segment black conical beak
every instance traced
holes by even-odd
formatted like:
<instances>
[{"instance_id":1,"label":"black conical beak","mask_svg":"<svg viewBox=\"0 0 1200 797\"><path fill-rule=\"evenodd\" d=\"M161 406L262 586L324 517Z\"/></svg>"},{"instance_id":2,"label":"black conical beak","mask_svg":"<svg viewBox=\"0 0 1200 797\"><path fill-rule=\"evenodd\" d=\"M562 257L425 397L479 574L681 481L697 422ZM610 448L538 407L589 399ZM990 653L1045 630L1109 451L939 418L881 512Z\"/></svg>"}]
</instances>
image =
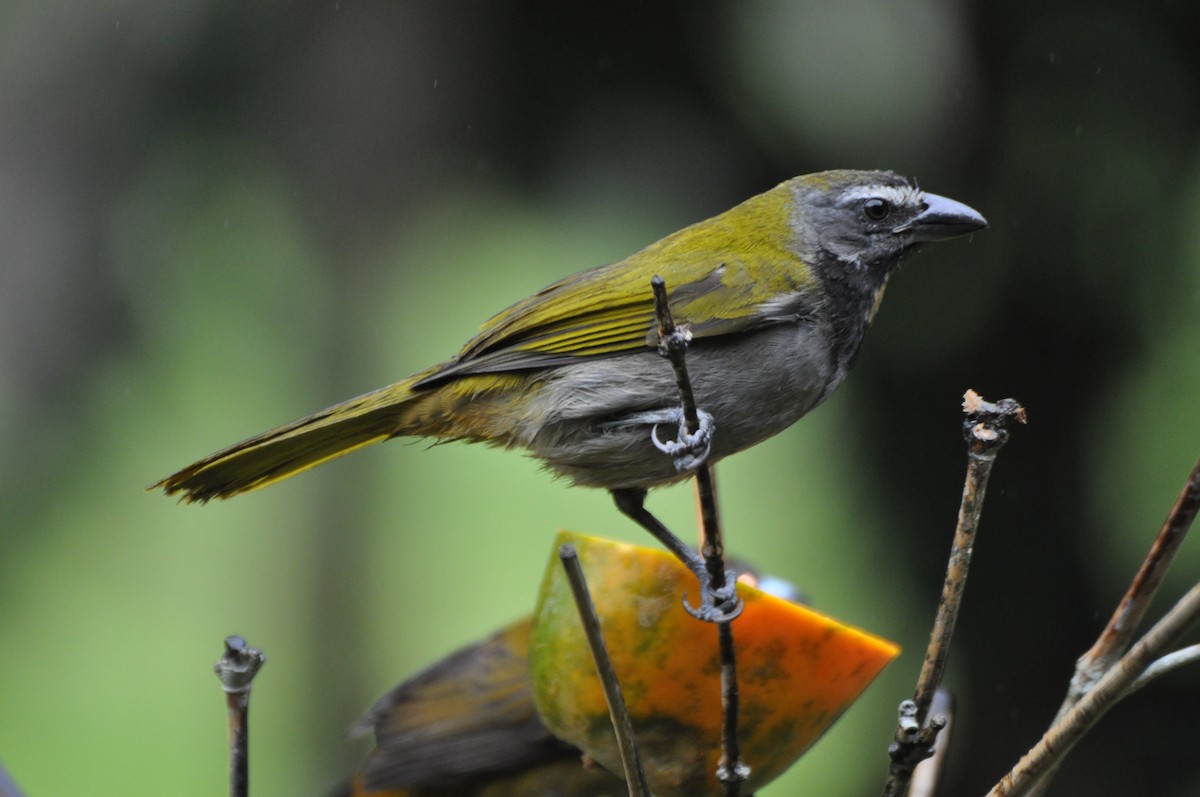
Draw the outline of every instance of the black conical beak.
<instances>
[{"instance_id":1,"label":"black conical beak","mask_svg":"<svg viewBox=\"0 0 1200 797\"><path fill-rule=\"evenodd\" d=\"M910 234L914 243L933 242L946 240L981 230L988 226L986 219L971 207L951 199L927 192L924 196L925 209L910 223L895 231Z\"/></svg>"}]
</instances>

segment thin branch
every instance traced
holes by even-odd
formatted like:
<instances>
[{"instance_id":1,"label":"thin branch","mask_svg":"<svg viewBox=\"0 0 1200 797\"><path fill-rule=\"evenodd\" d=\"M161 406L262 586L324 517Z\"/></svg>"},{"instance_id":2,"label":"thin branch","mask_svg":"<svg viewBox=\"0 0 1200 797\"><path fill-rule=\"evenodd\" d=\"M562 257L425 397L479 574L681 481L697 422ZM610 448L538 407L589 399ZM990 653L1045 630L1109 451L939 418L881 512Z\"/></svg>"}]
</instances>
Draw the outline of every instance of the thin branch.
<instances>
[{"instance_id":1,"label":"thin branch","mask_svg":"<svg viewBox=\"0 0 1200 797\"><path fill-rule=\"evenodd\" d=\"M726 588L728 582L724 559L724 544L717 511L715 473L711 464L705 461L696 471L695 478L701 509L700 513L702 536L701 551L710 580L711 587L718 594ZM726 599L725 613L736 612L741 613L735 587L732 594Z\"/></svg>"},{"instance_id":2,"label":"thin branch","mask_svg":"<svg viewBox=\"0 0 1200 797\"><path fill-rule=\"evenodd\" d=\"M660 353L669 359L674 369L686 426L687 433L695 433L700 427L699 412L686 367L685 354L691 335L675 324L670 310L665 281L662 277L657 275L650 280L654 298Z\"/></svg>"},{"instance_id":3,"label":"thin branch","mask_svg":"<svg viewBox=\"0 0 1200 797\"><path fill-rule=\"evenodd\" d=\"M933 746L933 755L917 764L913 774L909 791L909 797L936 797L938 785L945 767L954 725L954 716L955 702L953 696L945 689L939 688L935 693L930 709L930 715L944 719L944 726L937 736Z\"/></svg>"},{"instance_id":4,"label":"thin branch","mask_svg":"<svg viewBox=\"0 0 1200 797\"><path fill-rule=\"evenodd\" d=\"M1051 725L1060 722L1113 666L1126 651L1180 546L1186 537L1200 507L1200 460L1198 460L1184 484L1177 499L1125 594L1094 644L1078 660L1065 697ZM1042 773L1038 784L1028 790L1029 797L1040 797L1058 768L1054 763Z\"/></svg>"},{"instance_id":5,"label":"thin branch","mask_svg":"<svg viewBox=\"0 0 1200 797\"><path fill-rule=\"evenodd\" d=\"M1068 712L1045 733L1041 739L988 793L988 797L1020 797L1036 786L1045 786L1044 776L1055 768L1078 741L1109 709L1130 692L1131 687L1153 662L1163 656L1182 634L1200 618L1200 583L1192 589L1112 667L1093 686Z\"/></svg>"},{"instance_id":6,"label":"thin branch","mask_svg":"<svg viewBox=\"0 0 1200 797\"><path fill-rule=\"evenodd\" d=\"M598 618L575 547L569 543L561 546L559 554L605 694L624 769L625 780L630 790L630 797L649 797L650 793L641 761L630 715L604 641Z\"/></svg>"},{"instance_id":7,"label":"thin branch","mask_svg":"<svg viewBox=\"0 0 1200 797\"><path fill-rule=\"evenodd\" d=\"M1128 648L1177 551L1185 538L1200 506L1200 460L1198 460L1126 593L1093 646L1080 657L1065 701L1058 716L1065 714L1078 700Z\"/></svg>"},{"instance_id":8,"label":"thin branch","mask_svg":"<svg viewBox=\"0 0 1200 797\"><path fill-rule=\"evenodd\" d=\"M738 797L742 785L750 775L752 769L741 760L738 734L739 696L733 635L730 621L717 624L720 651L723 719L722 728L722 755L716 773L723 786L725 797Z\"/></svg>"},{"instance_id":9,"label":"thin branch","mask_svg":"<svg viewBox=\"0 0 1200 797\"><path fill-rule=\"evenodd\" d=\"M887 797L897 797L906 793L915 765L931 754L938 734L946 720L936 716L929 722L929 707L943 676L949 648L964 592L987 484L995 458L1008 438L1011 421L1026 422L1025 410L1015 400L1005 399L995 403L987 402L971 389L964 396L964 435L968 444L968 465L956 528L942 593L929 643L913 699L901 704L899 725L889 751L892 760L883 794Z\"/></svg>"},{"instance_id":10,"label":"thin branch","mask_svg":"<svg viewBox=\"0 0 1200 797\"><path fill-rule=\"evenodd\" d=\"M741 759L737 729L739 717L739 694L734 641L731 622L741 613L742 605L737 595L736 580L727 577L724 559L724 547L717 508L715 477L709 462L703 460L696 469L695 478L701 510L702 542L701 550L713 595L720 600L717 608L722 692L722 755L716 773L723 786L725 797L739 797L743 783L749 777L750 769ZM661 354L669 359L673 367L683 410L685 435L696 435L701 429L701 419L686 366L686 352L691 335L675 324L671 315L665 282L661 276L655 276L651 282L654 298Z\"/></svg>"},{"instance_id":11,"label":"thin branch","mask_svg":"<svg viewBox=\"0 0 1200 797\"><path fill-rule=\"evenodd\" d=\"M222 684L226 697L230 755L230 797L248 797L248 708L252 681L266 660L261 650L249 647L244 639L238 636L230 636L225 639L225 653L214 665L214 670Z\"/></svg>"},{"instance_id":12,"label":"thin branch","mask_svg":"<svg viewBox=\"0 0 1200 797\"><path fill-rule=\"evenodd\" d=\"M715 480L710 464L702 460L696 467L695 478L701 509L702 541L701 551L714 597L723 600L722 611L715 614L720 619L732 620L741 612L736 593L736 583L728 579L724 564L724 547L717 510ZM671 315L665 282L661 276L654 276L651 281L656 313L660 354L669 360L674 370L683 413L683 432L687 437L700 433L703 427L700 411L696 403L686 363L686 353L691 337L687 330L676 325Z\"/></svg>"},{"instance_id":13,"label":"thin branch","mask_svg":"<svg viewBox=\"0 0 1200 797\"><path fill-rule=\"evenodd\" d=\"M1126 696L1140 689L1156 678L1181 667L1200 662L1200 644L1194 644L1178 650L1163 656L1146 668L1130 687Z\"/></svg>"}]
</instances>

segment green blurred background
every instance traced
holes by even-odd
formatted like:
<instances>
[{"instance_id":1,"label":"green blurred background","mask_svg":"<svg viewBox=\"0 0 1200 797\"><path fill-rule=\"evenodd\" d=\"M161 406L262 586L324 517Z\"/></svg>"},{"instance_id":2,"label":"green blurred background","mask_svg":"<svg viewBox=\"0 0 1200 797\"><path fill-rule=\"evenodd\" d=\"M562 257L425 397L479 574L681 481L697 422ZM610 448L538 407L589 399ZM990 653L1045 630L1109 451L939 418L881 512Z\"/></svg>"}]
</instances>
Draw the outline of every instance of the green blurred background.
<instances>
[{"instance_id":1,"label":"green blurred background","mask_svg":"<svg viewBox=\"0 0 1200 797\"><path fill-rule=\"evenodd\" d=\"M730 550L801 584L827 612L903 643L907 653L767 797L877 793L898 701L912 692L962 487L958 403L964 388L1021 399L1031 414L996 468L948 680L961 702L947 794L983 793L1036 738L1057 707L1073 663L1106 619L1200 451L1200 63L1194 2L949 3L924 0L554 3L172 2L0 3L0 758L29 794L222 794L226 781L223 701L211 669L225 635L240 632L269 655L252 704L252 780L255 795L320 794L359 762L366 746L345 741L344 728L395 680L529 609L557 527L641 540L600 492L565 489L520 455L478 447L391 442L237 501L193 508L141 491L144 485L216 448L449 357L486 316L559 276L614 259L795 174L835 167L891 168L981 210L993 225L986 233L931 249L899 273L847 386L795 429L721 465L722 496ZM1069 761L1057 793L1180 796L1200 793L1194 719L1200 714L1200 673L1173 673L1113 712ZM680 530L693 523L688 487L655 492L649 505ZM1194 581L1199 557L1190 544L1159 606Z\"/></svg>"}]
</instances>

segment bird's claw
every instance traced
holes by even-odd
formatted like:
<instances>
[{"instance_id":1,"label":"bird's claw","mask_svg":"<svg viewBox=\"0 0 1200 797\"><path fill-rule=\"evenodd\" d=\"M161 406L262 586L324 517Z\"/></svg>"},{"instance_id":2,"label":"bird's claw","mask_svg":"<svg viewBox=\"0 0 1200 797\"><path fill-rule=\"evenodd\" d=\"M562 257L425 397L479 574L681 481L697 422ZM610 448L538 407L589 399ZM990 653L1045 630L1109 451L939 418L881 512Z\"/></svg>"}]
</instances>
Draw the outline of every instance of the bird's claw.
<instances>
[{"instance_id":1,"label":"bird's claw","mask_svg":"<svg viewBox=\"0 0 1200 797\"><path fill-rule=\"evenodd\" d=\"M702 410L698 410L699 426L695 432L689 433L686 429L686 421L681 410L675 410L673 414L677 412L679 426L676 440L661 441L657 434L658 424L654 424L651 429L651 437L653 445L662 452L673 458L673 463L677 471L686 472L698 468L708 457L711 452L712 434L715 425L711 414Z\"/></svg>"},{"instance_id":2,"label":"bird's claw","mask_svg":"<svg viewBox=\"0 0 1200 797\"><path fill-rule=\"evenodd\" d=\"M726 571L725 585L718 589L713 588L708 572L702 567L694 571L700 583L700 606L692 606L685 596L683 600L683 606L690 615L701 621L715 623L731 622L742 613L744 606L737 593L736 574L732 571Z\"/></svg>"}]
</instances>

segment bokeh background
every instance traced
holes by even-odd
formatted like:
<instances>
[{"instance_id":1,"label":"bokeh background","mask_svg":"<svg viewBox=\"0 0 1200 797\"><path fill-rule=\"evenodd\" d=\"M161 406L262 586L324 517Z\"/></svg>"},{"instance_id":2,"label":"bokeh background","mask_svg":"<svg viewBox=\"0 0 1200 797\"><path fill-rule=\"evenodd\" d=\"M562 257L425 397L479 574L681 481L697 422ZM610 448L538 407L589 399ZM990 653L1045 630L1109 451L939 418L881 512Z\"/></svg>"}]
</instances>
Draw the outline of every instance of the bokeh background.
<instances>
[{"instance_id":1,"label":"bokeh background","mask_svg":"<svg viewBox=\"0 0 1200 797\"><path fill-rule=\"evenodd\" d=\"M0 4L0 757L28 794L219 794L226 788L224 706L211 668L226 633L242 633L269 654L252 705L252 782L256 795L321 794L357 764L367 747L343 736L355 716L398 679L530 609L556 527L640 540L602 493L565 488L517 453L393 441L235 502L193 507L142 492L146 484L216 448L449 357L486 316L559 276L614 259L795 174L834 167L891 168L983 211L993 226L981 235L932 248L898 274L850 380L830 402L789 432L721 465L723 509L731 550L801 584L827 612L903 643L906 654L768 796L877 794L897 704L915 683L956 512L964 461L958 402L965 388L1022 400L1031 420L1000 455L947 679L961 706L946 794L982 794L1038 736L1058 705L1073 663L1107 618L1200 451L1200 6L1180 0L977 3L893 0L615 3L101 1ZM1116 709L1068 760L1057 793L1169 797L1200 794L1194 719L1200 715L1200 671L1175 672ZM650 506L678 529L693 523L688 488L653 493ZM1200 556L1189 542L1157 608L1195 582Z\"/></svg>"}]
</instances>

